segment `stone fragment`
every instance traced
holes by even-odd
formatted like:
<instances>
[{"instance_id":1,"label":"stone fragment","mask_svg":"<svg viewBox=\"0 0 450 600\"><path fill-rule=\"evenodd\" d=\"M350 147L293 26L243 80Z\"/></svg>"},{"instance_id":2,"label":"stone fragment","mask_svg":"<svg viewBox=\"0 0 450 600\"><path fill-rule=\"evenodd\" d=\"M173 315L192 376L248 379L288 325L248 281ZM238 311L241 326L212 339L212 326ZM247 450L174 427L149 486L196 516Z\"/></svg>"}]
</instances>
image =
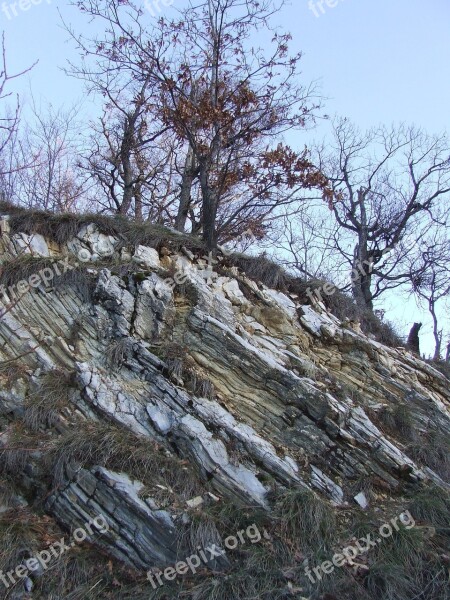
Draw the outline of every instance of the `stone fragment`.
<instances>
[{"instance_id":1,"label":"stone fragment","mask_svg":"<svg viewBox=\"0 0 450 600\"><path fill-rule=\"evenodd\" d=\"M159 269L161 266L158 252L154 249L146 246L139 245L136 249L134 254L132 260L140 266L145 268L151 270Z\"/></svg>"},{"instance_id":2,"label":"stone fragment","mask_svg":"<svg viewBox=\"0 0 450 600\"><path fill-rule=\"evenodd\" d=\"M186 502L187 506L194 509L195 508L197 508L203 504L204 502L203 498L201 496L197 496L197 497L191 499Z\"/></svg>"},{"instance_id":3,"label":"stone fragment","mask_svg":"<svg viewBox=\"0 0 450 600\"><path fill-rule=\"evenodd\" d=\"M366 496L364 492L361 492L354 496L354 499L361 508L366 509L368 508L369 504L369 503Z\"/></svg>"}]
</instances>

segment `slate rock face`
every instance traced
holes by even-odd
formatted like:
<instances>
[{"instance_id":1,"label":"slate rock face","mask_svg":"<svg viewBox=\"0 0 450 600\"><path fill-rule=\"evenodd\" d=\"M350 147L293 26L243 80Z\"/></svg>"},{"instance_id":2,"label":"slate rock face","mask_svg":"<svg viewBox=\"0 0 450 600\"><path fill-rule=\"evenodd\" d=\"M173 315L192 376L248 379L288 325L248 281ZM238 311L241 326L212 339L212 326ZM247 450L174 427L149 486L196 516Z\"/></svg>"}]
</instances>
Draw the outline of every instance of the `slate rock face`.
<instances>
[{"instance_id":1,"label":"slate rock face","mask_svg":"<svg viewBox=\"0 0 450 600\"><path fill-rule=\"evenodd\" d=\"M90 301L69 283L31 290L16 302L6 297L0 325L1 361L11 361L20 366L15 382L4 382L0 397L3 435L0 444L5 447L15 419L20 417L33 388L50 372L61 371L71 374L70 407L59 413L55 435L64 431L70 419L78 419L80 429L87 423L114 423L133 438L154 442L168 454L188 463L202 492L193 493L194 498L207 499L207 489L241 504L271 510L270 492L274 484L315 490L335 506L355 501L354 481L373 477L387 489L434 484L449 487L440 475L427 466L416 463L400 437L382 432L376 416L399 406L406 407L416 436L424 435L432 428L447 436L450 432L448 379L405 349L390 349L347 327L319 307L299 306L297 299L254 283L236 271L208 271L196 258L166 253L162 263L153 249L141 247L125 251L134 257L123 276L102 265L88 267L96 285ZM163 503L147 493L143 483L98 463L86 468L76 463L65 470L62 484L50 490L44 509L70 531L101 513L108 520L109 530L90 541L137 570L171 564L188 550L179 541L187 522L186 505L174 500ZM47 243L50 257L72 256L84 248L94 254L94 263L107 254L120 263L119 242L89 226L63 248ZM31 455L16 475L19 486L33 490L33 472L37 480L39 457ZM16 257L22 247L9 237L6 219L2 220L2 259ZM169 284L174 272L182 275L183 285ZM40 254L44 246L42 239L34 251ZM209 396L201 390L214 390Z\"/></svg>"},{"instance_id":2,"label":"slate rock face","mask_svg":"<svg viewBox=\"0 0 450 600\"><path fill-rule=\"evenodd\" d=\"M153 508L138 496L139 486L133 485L126 475L113 473L99 467L88 471L84 469L79 470L64 488L47 500L46 507L60 522L67 523L70 519L71 529L86 529L85 524L91 521L99 523L99 528L92 527L92 534L86 531L88 540L107 550L114 556L137 570L145 570L155 564L170 564L176 561L178 546L175 524L168 512Z\"/></svg>"}]
</instances>

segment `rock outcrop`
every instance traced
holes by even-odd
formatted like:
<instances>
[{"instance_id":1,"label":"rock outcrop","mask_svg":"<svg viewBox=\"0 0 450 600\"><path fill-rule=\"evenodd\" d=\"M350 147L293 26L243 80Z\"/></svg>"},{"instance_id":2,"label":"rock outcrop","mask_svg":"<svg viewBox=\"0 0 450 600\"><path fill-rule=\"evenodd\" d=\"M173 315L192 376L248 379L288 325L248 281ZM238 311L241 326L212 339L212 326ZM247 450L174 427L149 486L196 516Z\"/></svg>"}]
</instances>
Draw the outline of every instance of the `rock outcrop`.
<instances>
[{"instance_id":1,"label":"rock outcrop","mask_svg":"<svg viewBox=\"0 0 450 600\"><path fill-rule=\"evenodd\" d=\"M374 482L384 492L394 494L432 484L446 490L449 486L444 475L413 452L394 417L400 408L408 413L407 423L418 445L431 431L447 437L450 432L450 381L441 373L403 348L389 348L342 323L321 305L304 305L293 295L267 288L227 265L220 252L214 265L188 251L176 252L165 246L161 252L147 246L125 247L120 239L102 233L95 225L85 225L69 243L58 244L37 234L10 233L7 214L2 217L1 259L4 266L28 256L38 273L66 260L66 272L41 273L37 286L7 282L3 292L0 340L3 384L0 396L2 430L0 441L6 470L17 423L30 409L30 399L37 395L47 374L64 373L70 382L67 405L59 407L51 425L41 422L42 446L27 454L14 474L16 488L4 510L20 501L32 504L34 495L42 494L44 511L69 531L102 513L111 526L105 535L88 537L95 546L139 571L170 565L187 551L181 540L188 524L189 488L179 496L168 488L163 503L149 484L94 460L86 466L71 456L61 469L58 485L44 483L42 459L49 437L60 435L72 427L82 429L89 423L110 423L137 440L145 439L166 456L187 462L199 494L198 504L225 497L237 504L271 512L273 490L297 487L313 490L336 507L356 507L366 481ZM394 427L383 427L388 415L393 415ZM29 282L30 269L19 279Z\"/></svg>"}]
</instances>

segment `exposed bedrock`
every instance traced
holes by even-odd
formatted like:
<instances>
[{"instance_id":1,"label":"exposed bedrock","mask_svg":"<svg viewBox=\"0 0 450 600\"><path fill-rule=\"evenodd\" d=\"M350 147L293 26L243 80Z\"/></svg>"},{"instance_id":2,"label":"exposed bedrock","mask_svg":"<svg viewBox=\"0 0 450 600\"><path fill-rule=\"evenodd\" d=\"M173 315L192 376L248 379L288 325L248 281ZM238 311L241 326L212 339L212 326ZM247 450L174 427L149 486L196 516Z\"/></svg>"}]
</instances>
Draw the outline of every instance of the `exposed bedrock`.
<instances>
[{"instance_id":1,"label":"exposed bedrock","mask_svg":"<svg viewBox=\"0 0 450 600\"><path fill-rule=\"evenodd\" d=\"M276 486L312 488L337 506L353 501L355 482L371 477L391 491L432 482L448 487L439 474L413 459L410 446L401 435L381 429L376 417L399 406L408 406L412 427L419 438L431 429L445 435L450 434L448 379L406 350L388 348L361 333L347 328L321 306L300 306L297 299L254 283L235 270L206 271L193 256L166 253L161 260L152 248L127 249L131 257L123 271L100 263L106 257L120 265L121 257L116 239L99 234L95 226L88 227L66 246L58 248L46 240L2 237L3 261L23 252L58 259L66 254L73 263L82 250L90 253L91 263L71 272L73 276L33 288L17 300L8 296L0 323L1 360L21 365L16 378L3 386L0 396L2 423L1 446L7 446L16 419L23 416L30 395L47 373L60 371L71 375L70 404L61 414L56 436L74 420L82 428L85 423L112 422L132 436L155 442L170 455L189 462L203 491L199 504L210 494L230 498L238 504L271 510L270 492ZM188 549L179 542L188 519L186 503L169 502L162 506L147 492L143 483L100 463L86 467L75 463L66 468L63 483L49 490L44 508L69 530L82 526L88 519L103 513L110 526L108 532L92 536L93 543L138 570L172 563ZM39 460L39 452L22 465L24 485L29 492L35 462ZM183 285L170 284L174 273L183 273ZM203 386L189 384L189 378L208 383ZM90 280L90 293L86 293L83 278Z\"/></svg>"}]
</instances>

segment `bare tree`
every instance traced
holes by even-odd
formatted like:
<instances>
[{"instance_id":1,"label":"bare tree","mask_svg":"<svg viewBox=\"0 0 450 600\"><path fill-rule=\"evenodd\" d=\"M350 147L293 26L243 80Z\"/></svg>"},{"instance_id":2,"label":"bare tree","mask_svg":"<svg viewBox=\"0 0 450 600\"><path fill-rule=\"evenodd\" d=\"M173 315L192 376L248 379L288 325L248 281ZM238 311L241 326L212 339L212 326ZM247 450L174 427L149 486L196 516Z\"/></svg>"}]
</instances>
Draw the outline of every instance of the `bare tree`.
<instances>
[{"instance_id":1,"label":"bare tree","mask_svg":"<svg viewBox=\"0 0 450 600\"><path fill-rule=\"evenodd\" d=\"M162 124L154 109L158 101L153 79L147 65L137 65L130 61L126 64L119 60L121 52L127 53L125 37L117 38L116 33L113 29L105 35L112 36L104 43L98 40L87 42L80 37L76 39L83 50L82 60L76 64L71 64L66 73L84 81L89 94L95 94L104 98L103 114L99 120L90 123L92 133L88 149L84 154L80 164L102 192L97 201L103 210L123 215L133 214L138 222L145 218L173 224L173 214L174 192L168 186L174 186L175 156L175 140L168 127ZM84 7L81 2L79 8L95 16L97 3ZM105 2L106 11L114 12L118 5ZM96 49L93 53L83 44L89 44ZM93 61L86 60L84 55L95 57ZM104 15L107 22L113 25L113 21ZM76 38L68 25L66 29ZM111 53L105 52L105 44Z\"/></svg>"},{"instance_id":2,"label":"bare tree","mask_svg":"<svg viewBox=\"0 0 450 600\"><path fill-rule=\"evenodd\" d=\"M180 189L180 206L176 225L182 229L189 214L199 221L207 248L214 249L219 238L225 240L250 227L263 231L263 222L281 206L298 201L304 189L326 191L326 179L310 162L307 151L296 152L281 142L283 133L296 129L301 130L312 117L317 106L314 102L314 88L299 85L299 55L290 56L288 50L289 36L273 32L272 52L268 55L250 44L250 38L260 27L270 31L269 21L276 11L272 0L206 0L182 10L179 21L159 20L150 32L143 26L142 10L130 3L117 0L82 0L76 4L90 16L106 22L107 29L103 38L89 39L73 34L85 56L94 61L95 67L84 71L100 73L105 81L120 72L122 78L148 83L151 93L146 104L155 127L170 130L186 153ZM197 180L202 206L194 206L191 192Z\"/></svg>"},{"instance_id":3,"label":"bare tree","mask_svg":"<svg viewBox=\"0 0 450 600\"><path fill-rule=\"evenodd\" d=\"M288 207L283 213L283 217L276 220L267 237L273 252L279 262L283 264L288 270L296 272L309 279L325 279L331 281L342 291L350 290L348 272L345 259L336 250L336 243L339 232L339 225L331 218L329 209L324 207L322 203L312 202L310 203L301 203L297 206ZM266 241L262 245L267 246Z\"/></svg>"},{"instance_id":4,"label":"bare tree","mask_svg":"<svg viewBox=\"0 0 450 600\"><path fill-rule=\"evenodd\" d=\"M16 178L14 194L15 200L29 207L59 212L71 211L82 207L87 188L86 178L77 165L77 156L80 150L80 125L77 119L78 107L54 109L49 103L46 107L37 106L33 98L30 113L30 122L20 135L14 151L16 164L23 165ZM30 156L34 157L30 164L25 164Z\"/></svg>"},{"instance_id":5,"label":"bare tree","mask_svg":"<svg viewBox=\"0 0 450 600\"><path fill-rule=\"evenodd\" d=\"M434 228L439 228L448 216L450 184L450 146L446 135L432 137L413 127L378 127L363 134L345 119L336 119L333 125L334 141L332 145L322 145L316 149L317 163L331 183L335 199L332 205L332 213L340 229L340 235L336 237L336 249L347 262L350 269L357 271L359 266L364 265L366 269L359 269L359 276L353 278L353 295L360 305L373 308L373 301L388 289L393 289L409 281L412 275L409 268L405 268L405 259L419 242Z\"/></svg>"},{"instance_id":6,"label":"bare tree","mask_svg":"<svg viewBox=\"0 0 450 600\"><path fill-rule=\"evenodd\" d=\"M12 74L8 71L6 50L4 33L2 33L0 74L0 103L2 111L0 115L0 179L1 191L3 195L8 197L11 190L11 176L26 165L15 164L11 150L16 145L18 132L19 120L21 106L18 95L14 96L12 92L8 91L9 84L15 79L29 72L37 63L35 63L28 68L18 73ZM8 101L14 97L14 102L10 105Z\"/></svg>"},{"instance_id":7,"label":"bare tree","mask_svg":"<svg viewBox=\"0 0 450 600\"><path fill-rule=\"evenodd\" d=\"M443 326L439 318L439 306L448 304L450 296L450 241L448 237L448 230L443 229L442 231L435 231L433 235L423 241L410 264L411 278L411 290L418 300L420 305L425 304L431 316L433 325L433 334L435 342L434 360L440 360L443 340Z\"/></svg>"},{"instance_id":8,"label":"bare tree","mask_svg":"<svg viewBox=\"0 0 450 600\"><path fill-rule=\"evenodd\" d=\"M171 172L174 168L174 147L173 140L163 128L152 128L148 112L149 100L147 94L148 82L144 82L135 93L114 92L110 87L98 78L94 86L108 98L100 123L95 122L91 124L92 134L90 144L90 148L81 164L85 170L98 184L104 193L99 202L105 210L111 210L119 214L126 215L132 211L136 220L140 221L146 218L162 222L171 220L169 207L174 201L173 195L168 188L173 184Z\"/></svg>"}]
</instances>

